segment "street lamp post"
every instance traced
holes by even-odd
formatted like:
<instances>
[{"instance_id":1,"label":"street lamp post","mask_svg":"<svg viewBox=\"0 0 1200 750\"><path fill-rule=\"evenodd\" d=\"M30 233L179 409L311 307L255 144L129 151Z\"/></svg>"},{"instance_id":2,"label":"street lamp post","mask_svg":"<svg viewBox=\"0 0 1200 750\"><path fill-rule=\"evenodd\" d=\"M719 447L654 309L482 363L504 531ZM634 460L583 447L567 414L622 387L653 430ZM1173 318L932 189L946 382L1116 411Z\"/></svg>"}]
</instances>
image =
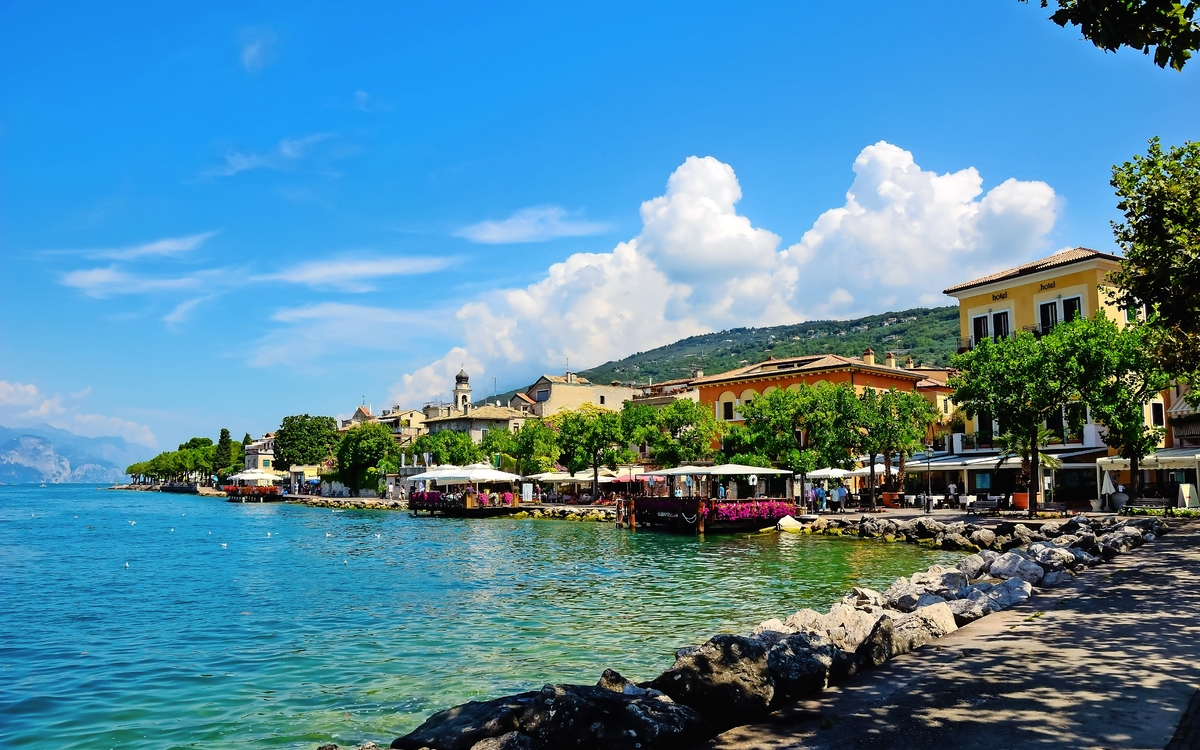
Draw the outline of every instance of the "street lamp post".
<instances>
[{"instance_id":1,"label":"street lamp post","mask_svg":"<svg viewBox=\"0 0 1200 750\"><path fill-rule=\"evenodd\" d=\"M931 456L933 448L932 443L928 443L923 445L927 466L927 470L926 474L927 480L926 502L931 512L933 503L932 499L931 484Z\"/></svg>"}]
</instances>

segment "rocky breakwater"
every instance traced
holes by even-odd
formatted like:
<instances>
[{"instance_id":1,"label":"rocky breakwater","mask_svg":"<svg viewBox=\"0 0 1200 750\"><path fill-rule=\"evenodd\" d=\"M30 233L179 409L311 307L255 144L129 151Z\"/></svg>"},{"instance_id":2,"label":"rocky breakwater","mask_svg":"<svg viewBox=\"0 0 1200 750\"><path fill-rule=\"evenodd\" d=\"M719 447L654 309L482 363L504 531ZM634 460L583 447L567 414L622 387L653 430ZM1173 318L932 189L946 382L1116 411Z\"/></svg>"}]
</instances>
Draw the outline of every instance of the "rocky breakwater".
<instances>
[{"instance_id":1,"label":"rocky breakwater","mask_svg":"<svg viewBox=\"0 0 1200 750\"><path fill-rule=\"evenodd\" d=\"M769 712L927 644L971 622L1029 598L1036 588L1060 585L1086 569L1132 551L1170 528L1159 518L1096 521L1079 516L1061 524L1046 524L1037 531L1010 529L987 541L990 548L1002 537L1029 539L1025 544L1004 549L977 549L952 568L937 565L896 581L883 592L857 587L825 613L805 608L782 619L767 619L746 635L720 634L698 646L679 649L673 665L655 679L637 685L607 669L596 685L545 685L542 689L485 701L473 701L435 714L414 731L391 742L399 750L552 750L558 748L636 750L671 750L691 747L728 728L760 719ZM936 529L927 519L880 529L872 518L847 526L866 533L905 539L909 531L922 540L958 534L969 541L976 531Z\"/></svg>"},{"instance_id":2,"label":"rocky breakwater","mask_svg":"<svg viewBox=\"0 0 1200 750\"><path fill-rule=\"evenodd\" d=\"M375 498L343 498L310 496L302 498L295 498L294 502L313 507L336 509L374 509L403 510L408 508L407 500L399 499ZM287 496L283 500L290 500Z\"/></svg>"},{"instance_id":3,"label":"rocky breakwater","mask_svg":"<svg viewBox=\"0 0 1200 750\"><path fill-rule=\"evenodd\" d=\"M604 522L616 522L616 510L610 507L588 506L541 506L514 514L512 518L521 519L525 518Z\"/></svg>"}]
</instances>

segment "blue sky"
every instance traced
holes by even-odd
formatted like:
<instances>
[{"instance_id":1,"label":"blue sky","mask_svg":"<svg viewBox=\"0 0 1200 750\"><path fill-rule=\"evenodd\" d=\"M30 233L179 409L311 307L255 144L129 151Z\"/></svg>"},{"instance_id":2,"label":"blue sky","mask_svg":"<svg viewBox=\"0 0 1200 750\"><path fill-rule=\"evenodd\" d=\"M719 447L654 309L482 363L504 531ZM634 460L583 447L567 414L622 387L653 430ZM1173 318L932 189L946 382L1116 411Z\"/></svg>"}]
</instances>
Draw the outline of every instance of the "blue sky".
<instances>
[{"instance_id":1,"label":"blue sky","mask_svg":"<svg viewBox=\"0 0 1200 750\"><path fill-rule=\"evenodd\" d=\"M1170 144L1199 136L1198 62L1183 73L1159 70L1137 51L1105 54L1049 22L1036 3L993 0L976 3L771 3L437 4L2 4L0 16L0 424L48 422L86 435L117 434L161 448L222 428L259 434L290 413L348 414L358 403L415 405L449 391L458 366L466 363L477 392L521 386L543 371L582 368L704 330L876 312L924 303L949 304L939 289L964 277L1078 245L1111 250L1109 170L1159 135Z\"/></svg>"}]
</instances>

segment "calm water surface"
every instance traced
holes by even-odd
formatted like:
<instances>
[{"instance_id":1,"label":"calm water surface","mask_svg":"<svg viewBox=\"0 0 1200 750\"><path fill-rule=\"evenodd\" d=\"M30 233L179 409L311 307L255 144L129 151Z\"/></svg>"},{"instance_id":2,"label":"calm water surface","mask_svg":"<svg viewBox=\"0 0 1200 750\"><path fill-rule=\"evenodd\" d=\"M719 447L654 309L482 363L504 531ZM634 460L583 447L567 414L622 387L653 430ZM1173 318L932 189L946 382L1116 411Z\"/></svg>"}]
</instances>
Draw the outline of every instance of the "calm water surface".
<instances>
[{"instance_id":1,"label":"calm water surface","mask_svg":"<svg viewBox=\"0 0 1200 750\"><path fill-rule=\"evenodd\" d=\"M634 679L649 679L670 665L674 650L720 632L745 632L763 619L830 604L854 584L884 586L896 577L956 555L907 546L785 535L687 537L618 531L608 524L547 521L412 519L407 513L318 509L287 505L234 504L191 496L101 491L89 486L0 487L0 744L6 747L154 749L180 747L314 748L325 741L388 740L415 727L427 714L459 702L537 687L546 682L594 682L609 665Z\"/></svg>"}]
</instances>

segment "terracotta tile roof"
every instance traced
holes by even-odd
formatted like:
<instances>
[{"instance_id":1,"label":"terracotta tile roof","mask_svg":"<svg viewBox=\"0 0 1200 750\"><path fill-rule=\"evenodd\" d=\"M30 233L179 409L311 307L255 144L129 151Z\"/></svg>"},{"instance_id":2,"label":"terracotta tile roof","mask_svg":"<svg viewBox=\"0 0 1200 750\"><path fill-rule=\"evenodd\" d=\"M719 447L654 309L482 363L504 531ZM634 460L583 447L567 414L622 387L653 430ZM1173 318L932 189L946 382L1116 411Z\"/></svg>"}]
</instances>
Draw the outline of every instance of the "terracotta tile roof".
<instances>
[{"instance_id":1,"label":"terracotta tile roof","mask_svg":"<svg viewBox=\"0 0 1200 750\"><path fill-rule=\"evenodd\" d=\"M950 388L947 384L933 379L926 378L916 383L916 387L920 389L923 388L944 388L949 390Z\"/></svg>"},{"instance_id":2,"label":"terracotta tile roof","mask_svg":"<svg viewBox=\"0 0 1200 750\"><path fill-rule=\"evenodd\" d=\"M568 383L567 376L547 375L544 374L541 378L552 383L561 384L590 384L590 381L583 377L576 375L574 383Z\"/></svg>"},{"instance_id":3,"label":"terracotta tile roof","mask_svg":"<svg viewBox=\"0 0 1200 750\"><path fill-rule=\"evenodd\" d=\"M464 419L495 420L503 420L519 418L525 419L528 415L519 410L504 406L485 405L472 408L465 413L455 410L448 416L435 417L425 420L427 424L433 422L443 422Z\"/></svg>"},{"instance_id":4,"label":"terracotta tile roof","mask_svg":"<svg viewBox=\"0 0 1200 750\"><path fill-rule=\"evenodd\" d=\"M857 358L852 358L834 354L819 354L780 359L771 359L722 373L697 378L691 381L692 385L696 386L754 377L775 376L785 376L795 372L809 372L825 370L854 368L858 370L874 372L910 379L915 382L926 379L923 374L897 367L890 367L880 364L870 365ZM777 369L763 369L770 366Z\"/></svg>"},{"instance_id":5,"label":"terracotta tile roof","mask_svg":"<svg viewBox=\"0 0 1200 750\"><path fill-rule=\"evenodd\" d=\"M537 403L535 401L524 393L516 393L513 398L523 400L531 404Z\"/></svg>"},{"instance_id":6,"label":"terracotta tile roof","mask_svg":"<svg viewBox=\"0 0 1200 750\"><path fill-rule=\"evenodd\" d=\"M1070 264L1095 259L1103 259L1120 263L1121 257L1081 247L1078 247L1058 252L1052 256L963 283L945 289L943 293L948 295L971 288L1048 270Z\"/></svg>"}]
</instances>

